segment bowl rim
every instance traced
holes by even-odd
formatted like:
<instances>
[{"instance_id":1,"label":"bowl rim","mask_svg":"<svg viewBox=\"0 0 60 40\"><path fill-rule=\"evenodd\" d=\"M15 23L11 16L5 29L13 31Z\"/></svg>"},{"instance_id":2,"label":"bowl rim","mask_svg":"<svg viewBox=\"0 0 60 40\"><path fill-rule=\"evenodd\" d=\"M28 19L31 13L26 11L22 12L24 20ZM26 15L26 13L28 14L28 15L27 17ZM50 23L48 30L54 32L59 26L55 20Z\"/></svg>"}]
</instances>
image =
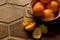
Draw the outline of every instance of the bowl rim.
<instances>
[{"instance_id":1,"label":"bowl rim","mask_svg":"<svg viewBox=\"0 0 60 40\"><path fill-rule=\"evenodd\" d=\"M58 19L60 16L60 5L59 6L59 8L58 15L52 19L46 20L48 19L40 19L38 20L47 21L52 21ZM32 10L30 10L32 15L33 15L32 6L33 5L31 5L33 0L32 0L30 4L30 9ZM59 0L58 1L59 3L60 4L60 3Z\"/></svg>"}]
</instances>

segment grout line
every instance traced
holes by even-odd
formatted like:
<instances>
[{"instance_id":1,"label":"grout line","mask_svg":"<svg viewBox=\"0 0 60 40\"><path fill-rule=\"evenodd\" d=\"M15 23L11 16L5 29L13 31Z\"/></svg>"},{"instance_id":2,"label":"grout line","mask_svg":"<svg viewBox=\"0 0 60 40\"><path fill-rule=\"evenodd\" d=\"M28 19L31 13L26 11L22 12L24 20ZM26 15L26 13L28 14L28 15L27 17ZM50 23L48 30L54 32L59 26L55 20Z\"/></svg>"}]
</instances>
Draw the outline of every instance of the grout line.
<instances>
[{"instance_id":1,"label":"grout line","mask_svg":"<svg viewBox=\"0 0 60 40\"><path fill-rule=\"evenodd\" d=\"M8 0L6 0L7 5L8 4Z\"/></svg>"},{"instance_id":2,"label":"grout line","mask_svg":"<svg viewBox=\"0 0 60 40\"><path fill-rule=\"evenodd\" d=\"M23 39L21 40L27 40L24 38L19 37L21 38L18 37L15 37L9 36L1 40L7 40L11 38L14 39L19 40Z\"/></svg>"},{"instance_id":3,"label":"grout line","mask_svg":"<svg viewBox=\"0 0 60 40\"><path fill-rule=\"evenodd\" d=\"M24 7L28 5L30 3L28 3L24 5L22 5L11 3L8 2L8 4L18 6Z\"/></svg>"},{"instance_id":4,"label":"grout line","mask_svg":"<svg viewBox=\"0 0 60 40\"><path fill-rule=\"evenodd\" d=\"M25 19L26 15L26 12L24 11L26 11L25 8L26 7L23 7L24 17Z\"/></svg>"},{"instance_id":5,"label":"grout line","mask_svg":"<svg viewBox=\"0 0 60 40\"><path fill-rule=\"evenodd\" d=\"M0 5L1 6L6 5L8 3L4 3Z\"/></svg>"},{"instance_id":6,"label":"grout line","mask_svg":"<svg viewBox=\"0 0 60 40\"><path fill-rule=\"evenodd\" d=\"M11 23L8 24L11 25L12 25L23 20L25 18L21 18L23 19L20 19Z\"/></svg>"},{"instance_id":7,"label":"grout line","mask_svg":"<svg viewBox=\"0 0 60 40\"><path fill-rule=\"evenodd\" d=\"M10 37L10 25L8 25L8 31Z\"/></svg>"}]
</instances>

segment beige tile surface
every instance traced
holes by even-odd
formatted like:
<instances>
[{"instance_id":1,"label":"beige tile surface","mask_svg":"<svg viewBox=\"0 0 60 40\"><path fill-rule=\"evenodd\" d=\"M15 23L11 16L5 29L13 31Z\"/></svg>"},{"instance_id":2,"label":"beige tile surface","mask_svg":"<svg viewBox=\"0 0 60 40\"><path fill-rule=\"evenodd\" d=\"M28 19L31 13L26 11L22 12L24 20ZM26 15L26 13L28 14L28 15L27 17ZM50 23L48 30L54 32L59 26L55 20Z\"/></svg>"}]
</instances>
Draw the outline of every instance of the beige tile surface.
<instances>
[{"instance_id":1,"label":"beige tile surface","mask_svg":"<svg viewBox=\"0 0 60 40\"><path fill-rule=\"evenodd\" d=\"M5 37L9 36L8 30L8 26L4 24L0 23L0 39Z\"/></svg>"},{"instance_id":2,"label":"beige tile surface","mask_svg":"<svg viewBox=\"0 0 60 40\"><path fill-rule=\"evenodd\" d=\"M23 24L22 26L22 21L20 21L12 25L10 25L10 35L13 36L17 37L28 38L29 36L25 31Z\"/></svg>"},{"instance_id":3,"label":"beige tile surface","mask_svg":"<svg viewBox=\"0 0 60 40\"><path fill-rule=\"evenodd\" d=\"M24 6L25 5L31 2L31 0L8 0L8 4L9 3L20 5Z\"/></svg>"},{"instance_id":4,"label":"beige tile surface","mask_svg":"<svg viewBox=\"0 0 60 40\"><path fill-rule=\"evenodd\" d=\"M22 17L23 17L23 12L22 7L12 5L8 4L1 6L0 9L0 21L6 22L10 22L18 19Z\"/></svg>"},{"instance_id":5,"label":"beige tile surface","mask_svg":"<svg viewBox=\"0 0 60 40\"><path fill-rule=\"evenodd\" d=\"M0 5L7 3L7 0L0 0Z\"/></svg>"}]
</instances>

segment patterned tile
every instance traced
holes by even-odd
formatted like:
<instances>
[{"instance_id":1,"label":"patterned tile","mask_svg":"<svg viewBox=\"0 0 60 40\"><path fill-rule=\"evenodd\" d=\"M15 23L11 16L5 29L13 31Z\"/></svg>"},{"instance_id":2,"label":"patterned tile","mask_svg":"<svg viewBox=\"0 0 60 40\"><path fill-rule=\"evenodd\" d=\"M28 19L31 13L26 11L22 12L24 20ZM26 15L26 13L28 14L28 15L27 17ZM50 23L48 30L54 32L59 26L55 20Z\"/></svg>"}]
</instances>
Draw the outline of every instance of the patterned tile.
<instances>
[{"instance_id":1,"label":"patterned tile","mask_svg":"<svg viewBox=\"0 0 60 40\"><path fill-rule=\"evenodd\" d=\"M35 40L31 38L27 38L29 39L25 39L28 40Z\"/></svg>"},{"instance_id":2,"label":"patterned tile","mask_svg":"<svg viewBox=\"0 0 60 40\"><path fill-rule=\"evenodd\" d=\"M12 25L10 25L10 30L11 36L17 37L28 38L30 36L26 33L21 21L18 22Z\"/></svg>"},{"instance_id":3,"label":"patterned tile","mask_svg":"<svg viewBox=\"0 0 60 40\"><path fill-rule=\"evenodd\" d=\"M20 5L24 6L25 5L31 2L31 0L8 0L8 4L9 3Z\"/></svg>"},{"instance_id":4,"label":"patterned tile","mask_svg":"<svg viewBox=\"0 0 60 40\"><path fill-rule=\"evenodd\" d=\"M0 38L3 38L8 36L9 35L8 32L8 26L4 25L5 24L0 23Z\"/></svg>"},{"instance_id":5,"label":"patterned tile","mask_svg":"<svg viewBox=\"0 0 60 40\"><path fill-rule=\"evenodd\" d=\"M0 5L5 4L7 1L8 0L0 0Z\"/></svg>"},{"instance_id":6,"label":"patterned tile","mask_svg":"<svg viewBox=\"0 0 60 40\"><path fill-rule=\"evenodd\" d=\"M23 12L22 7L15 6L13 5L7 4L0 7L0 21L7 22L7 23L10 22L17 20L22 17L23 17L23 13L22 10Z\"/></svg>"}]
</instances>

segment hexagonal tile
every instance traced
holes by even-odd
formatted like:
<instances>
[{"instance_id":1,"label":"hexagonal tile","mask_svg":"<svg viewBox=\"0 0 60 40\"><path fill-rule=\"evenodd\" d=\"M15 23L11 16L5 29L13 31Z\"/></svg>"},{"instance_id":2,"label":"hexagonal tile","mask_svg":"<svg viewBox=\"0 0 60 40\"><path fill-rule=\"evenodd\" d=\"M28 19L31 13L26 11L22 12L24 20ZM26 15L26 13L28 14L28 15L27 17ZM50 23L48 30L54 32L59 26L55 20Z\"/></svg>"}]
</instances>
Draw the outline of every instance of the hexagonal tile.
<instances>
[{"instance_id":1,"label":"hexagonal tile","mask_svg":"<svg viewBox=\"0 0 60 40\"><path fill-rule=\"evenodd\" d=\"M0 0L0 5L5 4L7 1L8 0Z\"/></svg>"},{"instance_id":2,"label":"hexagonal tile","mask_svg":"<svg viewBox=\"0 0 60 40\"><path fill-rule=\"evenodd\" d=\"M17 20L22 17L23 17L23 11L22 7L14 6L15 5L5 4L7 5L0 6L0 21L7 22L7 23L10 22Z\"/></svg>"},{"instance_id":3,"label":"hexagonal tile","mask_svg":"<svg viewBox=\"0 0 60 40\"><path fill-rule=\"evenodd\" d=\"M25 39L28 40L35 40L31 38L27 38L29 39Z\"/></svg>"},{"instance_id":4,"label":"hexagonal tile","mask_svg":"<svg viewBox=\"0 0 60 40\"><path fill-rule=\"evenodd\" d=\"M4 24L0 23L0 38L3 38L8 36L9 35L8 32L8 27Z\"/></svg>"},{"instance_id":5,"label":"hexagonal tile","mask_svg":"<svg viewBox=\"0 0 60 40\"><path fill-rule=\"evenodd\" d=\"M24 6L25 5L31 2L31 0L8 0L8 4L9 3L20 5Z\"/></svg>"},{"instance_id":6,"label":"hexagonal tile","mask_svg":"<svg viewBox=\"0 0 60 40\"><path fill-rule=\"evenodd\" d=\"M20 38L14 37L8 36L10 37L7 37L1 40L26 40L24 38Z\"/></svg>"},{"instance_id":7,"label":"hexagonal tile","mask_svg":"<svg viewBox=\"0 0 60 40\"><path fill-rule=\"evenodd\" d=\"M20 37L24 38L28 38L29 36L25 31L25 30L22 24L22 21L20 21L12 25L10 25L10 30L11 36Z\"/></svg>"}]
</instances>

